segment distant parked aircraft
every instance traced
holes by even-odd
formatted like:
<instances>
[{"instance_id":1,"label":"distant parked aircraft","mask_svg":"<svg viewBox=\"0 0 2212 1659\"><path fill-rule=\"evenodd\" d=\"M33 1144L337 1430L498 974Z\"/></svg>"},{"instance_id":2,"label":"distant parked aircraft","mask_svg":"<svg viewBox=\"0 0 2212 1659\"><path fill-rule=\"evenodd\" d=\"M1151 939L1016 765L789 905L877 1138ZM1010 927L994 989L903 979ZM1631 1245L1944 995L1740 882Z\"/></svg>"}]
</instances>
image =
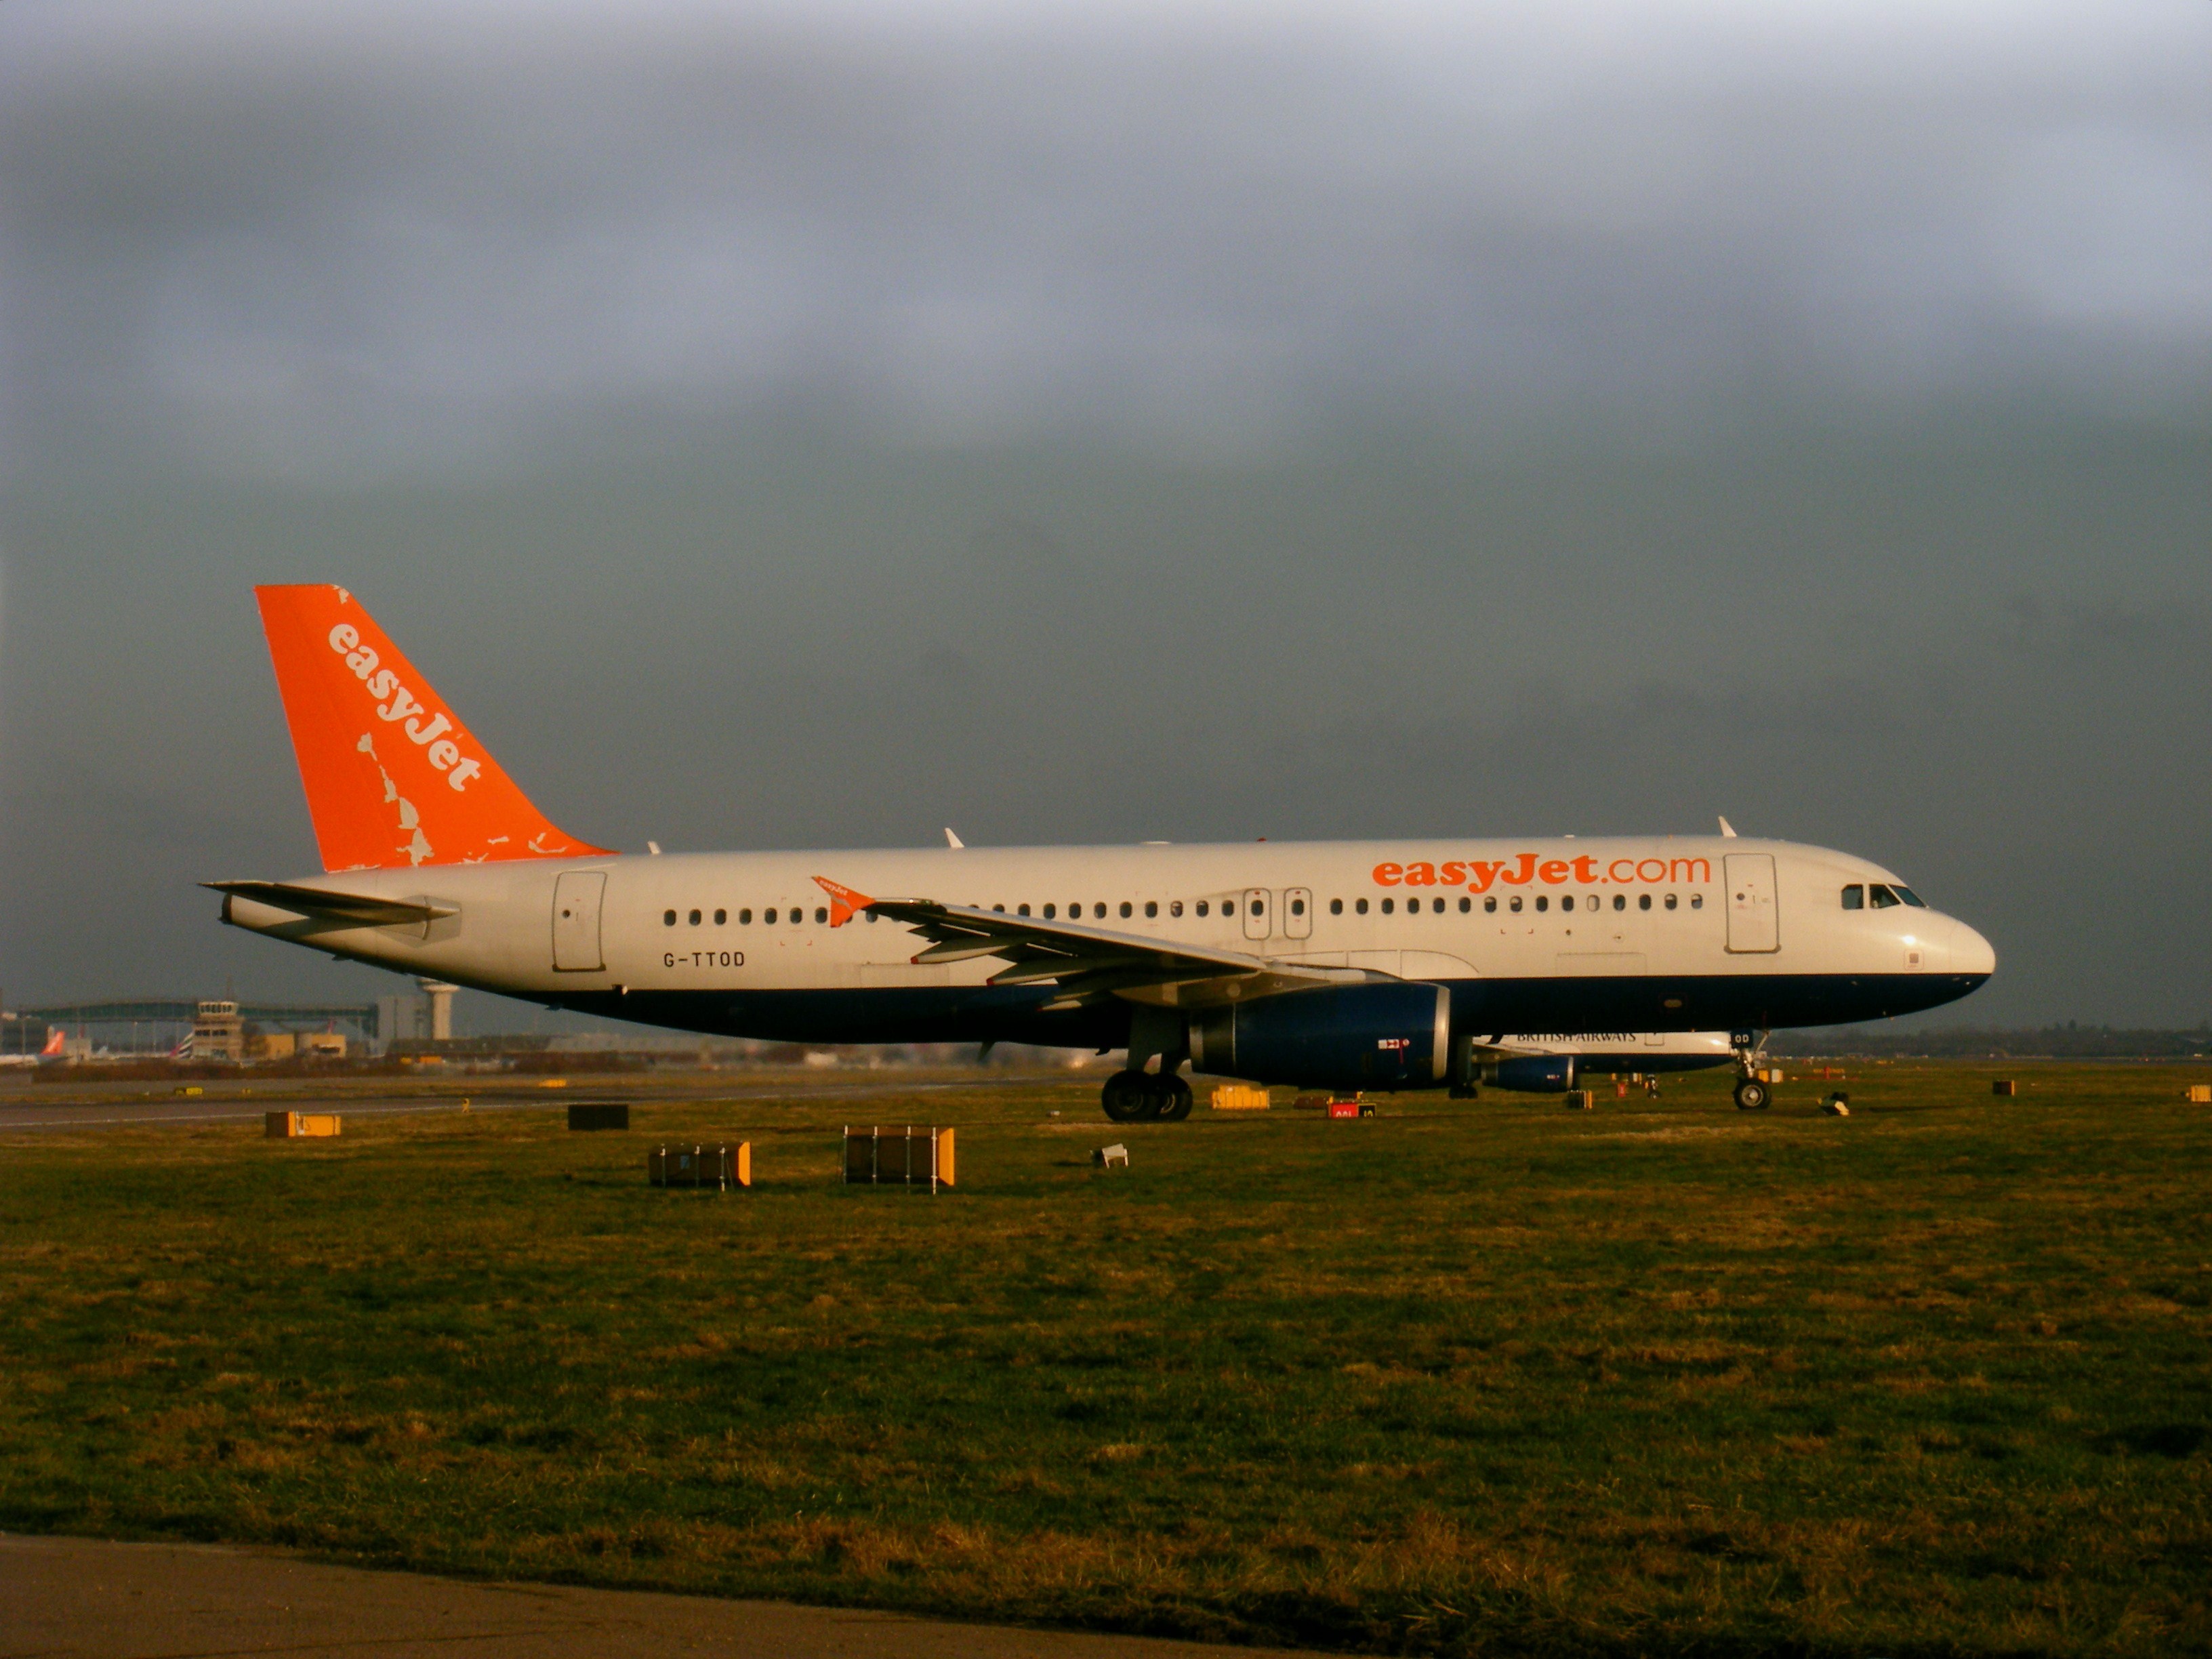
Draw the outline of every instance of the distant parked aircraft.
<instances>
[{"instance_id":1,"label":"distant parked aircraft","mask_svg":"<svg viewBox=\"0 0 2212 1659\"><path fill-rule=\"evenodd\" d=\"M1729 1065L1755 1042L1756 1033L1647 1031L1502 1035L1474 1042L1474 1075L1488 1086L1527 1092L1559 1092L1575 1088L1582 1078L1603 1074L1669 1073L1707 1069Z\"/></svg>"},{"instance_id":2,"label":"distant parked aircraft","mask_svg":"<svg viewBox=\"0 0 2212 1659\"><path fill-rule=\"evenodd\" d=\"M48 1027L44 1046L36 1054L0 1054L0 1066L35 1066L43 1060L63 1058L64 1053L65 1032L60 1025Z\"/></svg>"},{"instance_id":3,"label":"distant parked aircraft","mask_svg":"<svg viewBox=\"0 0 2212 1659\"><path fill-rule=\"evenodd\" d=\"M1968 994L1994 971L1992 947L1881 867L1842 852L1735 836L1515 839L1403 837L1386 841L1052 848L910 849L623 856L572 837L542 816L349 592L333 586L256 590L323 861L321 872L280 881L222 880L225 921L334 955L580 1012L702 1032L822 1042L1001 1042L1127 1050L1127 1065L1104 1085L1103 1106L1115 1121L1187 1116L1193 1099L1181 1067L1265 1082L1342 1089L1420 1089L1474 1080L1505 1033L1540 1030L1743 1033L1739 1104L1765 1103L1748 1060L1767 1028L1862 1021L1932 1007Z\"/></svg>"}]
</instances>

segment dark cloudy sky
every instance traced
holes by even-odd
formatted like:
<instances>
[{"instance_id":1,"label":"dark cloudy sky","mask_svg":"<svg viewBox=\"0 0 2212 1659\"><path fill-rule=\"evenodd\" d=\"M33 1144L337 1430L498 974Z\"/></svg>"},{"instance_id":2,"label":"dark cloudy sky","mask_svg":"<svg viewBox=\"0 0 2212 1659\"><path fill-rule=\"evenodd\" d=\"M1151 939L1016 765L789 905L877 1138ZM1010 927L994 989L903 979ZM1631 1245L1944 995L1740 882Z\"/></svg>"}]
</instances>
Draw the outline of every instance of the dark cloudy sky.
<instances>
[{"instance_id":1,"label":"dark cloudy sky","mask_svg":"<svg viewBox=\"0 0 2212 1659\"><path fill-rule=\"evenodd\" d=\"M556 821L606 845L686 848L998 842L1703 830L1715 817L1887 861L1996 941L2000 977L1945 1020L2197 1023L2212 1003L2212 6L2188 3L1364 5L477 4L13 3L0 16L0 978L9 1002L115 993L373 994L390 981L220 929L198 878L307 871L313 849L248 592L257 580L338 580L356 589Z\"/></svg>"}]
</instances>

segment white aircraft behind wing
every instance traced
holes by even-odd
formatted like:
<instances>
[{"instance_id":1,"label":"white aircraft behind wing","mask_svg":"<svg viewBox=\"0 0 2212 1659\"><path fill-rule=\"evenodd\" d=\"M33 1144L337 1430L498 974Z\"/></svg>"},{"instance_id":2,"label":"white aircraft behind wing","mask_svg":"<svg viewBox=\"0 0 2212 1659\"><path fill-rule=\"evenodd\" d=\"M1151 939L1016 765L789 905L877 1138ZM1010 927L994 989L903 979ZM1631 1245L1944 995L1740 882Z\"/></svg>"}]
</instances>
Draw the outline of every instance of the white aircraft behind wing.
<instances>
[{"instance_id":1,"label":"white aircraft behind wing","mask_svg":"<svg viewBox=\"0 0 2212 1659\"><path fill-rule=\"evenodd\" d=\"M1879 866L1840 851L1732 836L1490 839L1458 837L1186 846L908 849L624 856L568 836L541 815L348 591L307 585L256 590L319 844L322 870L282 880L217 881L227 922L342 957L577 1011L697 1031L807 1042L1012 1042L1128 1052L1103 1098L1115 1121L1187 1116L1193 1096L1181 1068L1322 1089L1423 1089L1474 1080L1478 1046L1511 1031L1744 1032L1874 1019L1947 1004L1973 991L1995 969L1989 943Z\"/></svg>"},{"instance_id":2,"label":"white aircraft behind wing","mask_svg":"<svg viewBox=\"0 0 2212 1659\"><path fill-rule=\"evenodd\" d=\"M1651 1031L1517 1034L1473 1040L1474 1057L1467 1073L1488 1086L1525 1092L1559 1092L1575 1088L1583 1078L1604 1074L1651 1073L1708 1069L1741 1060L1755 1045L1756 1033Z\"/></svg>"}]
</instances>

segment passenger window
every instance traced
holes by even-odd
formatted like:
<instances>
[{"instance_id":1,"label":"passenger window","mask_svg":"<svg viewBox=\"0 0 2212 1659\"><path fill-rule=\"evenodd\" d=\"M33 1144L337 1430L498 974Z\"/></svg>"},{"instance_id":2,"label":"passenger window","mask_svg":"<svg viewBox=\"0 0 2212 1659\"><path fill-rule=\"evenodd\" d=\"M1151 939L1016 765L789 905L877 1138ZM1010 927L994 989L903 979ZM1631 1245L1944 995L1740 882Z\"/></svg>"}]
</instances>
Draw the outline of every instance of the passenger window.
<instances>
[{"instance_id":1,"label":"passenger window","mask_svg":"<svg viewBox=\"0 0 2212 1659\"><path fill-rule=\"evenodd\" d=\"M1676 895L1670 893L1664 897L1664 908L1671 912L1677 908L1678 900Z\"/></svg>"},{"instance_id":2,"label":"passenger window","mask_svg":"<svg viewBox=\"0 0 2212 1659\"><path fill-rule=\"evenodd\" d=\"M664 912L664 926L672 927L677 923L677 914L672 908Z\"/></svg>"},{"instance_id":3,"label":"passenger window","mask_svg":"<svg viewBox=\"0 0 2212 1659\"><path fill-rule=\"evenodd\" d=\"M714 914L714 921L717 927L727 924L727 914L726 909L717 908Z\"/></svg>"},{"instance_id":4,"label":"passenger window","mask_svg":"<svg viewBox=\"0 0 2212 1659\"><path fill-rule=\"evenodd\" d=\"M1652 899L1650 894L1646 893L1638 896L1638 909L1648 912L1652 907Z\"/></svg>"},{"instance_id":5,"label":"passenger window","mask_svg":"<svg viewBox=\"0 0 2212 1659\"><path fill-rule=\"evenodd\" d=\"M1893 890L1901 899L1909 906L1918 908L1927 908L1924 902L1911 888L1899 884L1895 884Z\"/></svg>"},{"instance_id":6,"label":"passenger window","mask_svg":"<svg viewBox=\"0 0 2212 1659\"><path fill-rule=\"evenodd\" d=\"M1340 898L1334 898L1330 901L1330 915L1340 915L1343 912L1343 901Z\"/></svg>"},{"instance_id":7,"label":"passenger window","mask_svg":"<svg viewBox=\"0 0 2212 1659\"><path fill-rule=\"evenodd\" d=\"M1235 900L1224 900L1222 904L1222 914L1225 916L1234 915L1237 912L1237 905Z\"/></svg>"},{"instance_id":8,"label":"passenger window","mask_svg":"<svg viewBox=\"0 0 2212 1659\"><path fill-rule=\"evenodd\" d=\"M1862 884L1849 884L1841 888L1841 907L1845 910L1858 910L1864 908L1864 889Z\"/></svg>"},{"instance_id":9,"label":"passenger window","mask_svg":"<svg viewBox=\"0 0 2212 1659\"><path fill-rule=\"evenodd\" d=\"M738 921L740 926L750 926L753 920L752 911L749 908L740 908L738 915Z\"/></svg>"},{"instance_id":10,"label":"passenger window","mask_svg":"<svg viewBox=\"0 0 2212 1659\"><path fill-rule=\"evenodd\" d=\"M763 921L765 925L775 925L778 920L778 910L773 908L769 908L763 913Z\"/></svg>"},{"instance_id":11,"label":"passenger window","mask_svg":"<svg viewBox=\"0 0 2212 1659\"><path fill-rule=\"evenodd\" d=\"M1291 913L1296 916L1303 916L1305 913L1305 902L1301 898L1293 898L1290 904Z\"/></svg>"},{"instance_id":12,"label":"passenger window","mask_svg":"<svg viewBox=\"0 0 2212 1659\"><path fill-rule=\"evenodd\" d=\"M1127 919L1133 915L1133 906L1130 902L1123 901L1119 907L1119 914L1121 918Z\"/></svg>"},{"instance_id":13,"label":"passenger window","mask_svg":"<svg viewBox=\"0 0 2212 1659\"><path fill-rule=\"evenodd\" d=\"M994 912L1004 914L1006 910L1006 907L1003 902L993 904Z\"/></svg>"},{"instance_id":14,"label":"passenger window","mask_svg":"<svg viewBox=\"0 0 2212 1659\"><path fill-rule=\"evenodd\" d=\"M1703 903L1703 896L1701 893L1691 895L1691 908L1695 909L1701 909Z\"/></svg>"},{"instance_id":15,"label":"passenger window","mask_svg":"<svg viewBox=\"0 0 2212 1659\"><path fill-rule=\"evenodd\" d=\"M1395 902L1393 898L1386 897L1380 902L1380 908L1382 914L1389 915L1395 913Z\"/></svg>"},{"instance_id":16,"label":"passenger window","mask_svg":"<svg viewBox=\"0 0 2212 1659\"><path fill-rule=\"evenodd\" d=\"M1195 905L1195 915L1200 918L1209 915L1209 902L1205 900L1199 900Z\"/></svg>"},{"instance_id":17,"label":"passenger window","mask_svg":"<svg viewBox=\"0 0 2212 1659\"><path fill-rule=\"evenodd\" d=\"M1571 912L1575 908L1575 897L1571 895L1562 896L1561 907L1562 911Z\"/></svg>"},{"instance_id":18,"label":"passenger window","mask_svg":"<svg viewBox=\"0 0 2212 1659\"><path fill-rule=\"evenodd\" d=\"M1362 896L1355 901L1355 910L1357 914L1363 915L1368 914L1370 907L1369 900Z\"/></svg>"},{"instance_id":19,"label":"passenger window","mask_svg":"<svg viewBox=\"0 0 2212 1659\"><path fill-rule=\"evenodd\" d=\"M1056 915L1056 908L1055 904L1048 902L1042 907L1042 918L1048 920L1054 919Z\"/></svg>"},{"instance_id":20,"label":"passenger window","mask_svg":"<svg viewBox=\"0 0 2212 1659\"><path fill-rule=\"evenodd\" d=\"M1017 904L1017 914L1021 916L1026 917L1030 915L1030 907L1027 902Z\"/></svg>"},{"instance_id":21,"label":"passenger window","mask_svg":"<svg viewBox=\"0 0 2212 1659\"><path fill-rule=\"evenodd\" d=\"M1147 919L1156 918L1158 914L1158 905L1157 901L1146 901L1145 908L1145 914Z\"/></svg>"},{"instance_id":22,"label":"passenger window","mask_svg":"<svg viewBox=\"0 0 2212 1659\"><path fill-rule=\"evenodd\" d=\"M1463 895L1458 901L1458 908L1460 912L1464 915L1471 912L1473 906L1473 899Z\"/></svg>"},{"instance_id":23,"label":"passenger window","mask_svg":"<svg viewBox=\"0 0 2212 1659\"><path fill-rule=\"evenodd\" d=\"M1107 906L1103 901L1094 904L1094 919L1104 919L1107 915Z\"/></svg>"},{"instance_id":24,"label":"passenger window","mask_svg":"<svg viewBox=\"0 0 2212 1659\"><path fill-rule=\"evenodd\" d=\"M1539 913L1548 911L1549 904L1548 896L1539 895L1535 900L1535 908Z\"/></svg>"},{"instance_id":25,"label":"passenger window","mask_svg":"<svg viewBox=\"0 0 2212 1659\"><path fill-rule=\"evenodd\" d=\"M1512 912L1517 914L1522 910L1523 903L1522 896L1516 895L1510 899L1510 908Z\"/></svg>"},{"instance_id":26,"label":"passenger window","mask_svg":"<svg viewBox=\"0 0 2212 1659\"><path fill-rule=\"evenodd\" d=\"M1180 901L1171 901L1170 904L1170 914L1171 917L1179 918L1183 915L1183 902Z\"/></svg>"},{"instance_id":27,"label":"passenger window","mask_svg":"<svg viewBox=\"0 0 2212 1659\"><path fill-rule=\"evenodd\" d=\"M702 920L702 913L699 909L694 908L688 913L688 924L694 927L700 925Z\"/></svg>"},{"instance_id":28,"label":"passenger window","mask_svg":"<svg viewBox=\"0 0 2212 1659\"><path fill-rule=\"evenodd\" d=\"M1625 910L1626 907L1626 898L1625 895L1615 894L1613 900L1613 908L1617 912Z\"/></svg>"},{"instance_id":29,"label":"passenger window","mask_svg":"<svg viewBox=\"0 0 2212 1659\"><path fill-rule=\"evenodd\" d=\"M1446 908L1445 901L1442 896L1433 898L1431 906L1432 911L1437 914L1443 914Z\"/></svg>"},{"instance_id":30,"label":"passenger window","mask_svg":"<svg viewBox=\"0 0 2212 1659\"><path fill-rule=\"evenodd\" d=\"M1485 897L1484 907L1486 913L1495 913L1498 907L1498 902L1496 896L1492 896Z\"/></svg>"},{"instance_id":31,"label":"passenger window","mask_svg":"<svg viewBox=\"0 0 2212 1659\"><path fill-rule=\"evenodd\" d=\"M1869 884L1869 894L1872 902L1872 908L1893 908L1902 902L1888 886L1881 884Z\"/></svg>"},{"instance_id":32,"label":"passenger window","mask_svg":"<svg viewBox=\"0 0 2212 1659\"><path fill-rule=\"evenodd\" d=\"M1264 900L1256 900L1250 902L1248 907L1250 914L1255 917L1265 915L1266 906Z\"/></svg>"}]
</instances>

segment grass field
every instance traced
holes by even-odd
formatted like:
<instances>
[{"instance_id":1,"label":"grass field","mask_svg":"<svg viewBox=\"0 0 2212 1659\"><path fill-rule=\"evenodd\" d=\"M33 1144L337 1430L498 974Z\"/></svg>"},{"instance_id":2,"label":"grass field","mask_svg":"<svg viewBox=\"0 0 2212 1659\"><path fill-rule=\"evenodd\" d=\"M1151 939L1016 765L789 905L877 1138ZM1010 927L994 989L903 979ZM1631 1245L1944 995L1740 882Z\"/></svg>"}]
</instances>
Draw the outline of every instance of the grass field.
<instances>
[{"instance_id":1,"label":"grass field","mask_svg":"<svg viewBox=\"0 0 2212 1659\"><path fill-rule=\"evenodd\" d=\"M550 1110L349 1121L338 1142L275 1143L234 1126L13 1137L0 1150L0 1528L265 1542L438 1571L832 1601L1003 1619L1399 1653L2150 1653L2212 1650L2212 1114L2179 1097L2203 1068L2014 1066L2023 1096L1990 1099L1989 1068L1896 1065L1853 1074L1850 1119L1816 1115L1817 1084L1789 1084L1764 1117L1735 1113L1719 1075L1571 1115L1553 1098L1404 1097L1362 1123L1290 1113L1115 1128L1097 1116L1095 1083L936 1093L904 1103L647 1107L630 1135L568 1135ZM836 1186L838 1124L854 1114L959 1125L961 1190L936 1197ZM649 1146L742 1136L755 1142L757 1188L729 1197L648 1190ZM1097 1173L1089 1150L1124 1140L1132 1168Z\"/></svg>"}]
</instances>

